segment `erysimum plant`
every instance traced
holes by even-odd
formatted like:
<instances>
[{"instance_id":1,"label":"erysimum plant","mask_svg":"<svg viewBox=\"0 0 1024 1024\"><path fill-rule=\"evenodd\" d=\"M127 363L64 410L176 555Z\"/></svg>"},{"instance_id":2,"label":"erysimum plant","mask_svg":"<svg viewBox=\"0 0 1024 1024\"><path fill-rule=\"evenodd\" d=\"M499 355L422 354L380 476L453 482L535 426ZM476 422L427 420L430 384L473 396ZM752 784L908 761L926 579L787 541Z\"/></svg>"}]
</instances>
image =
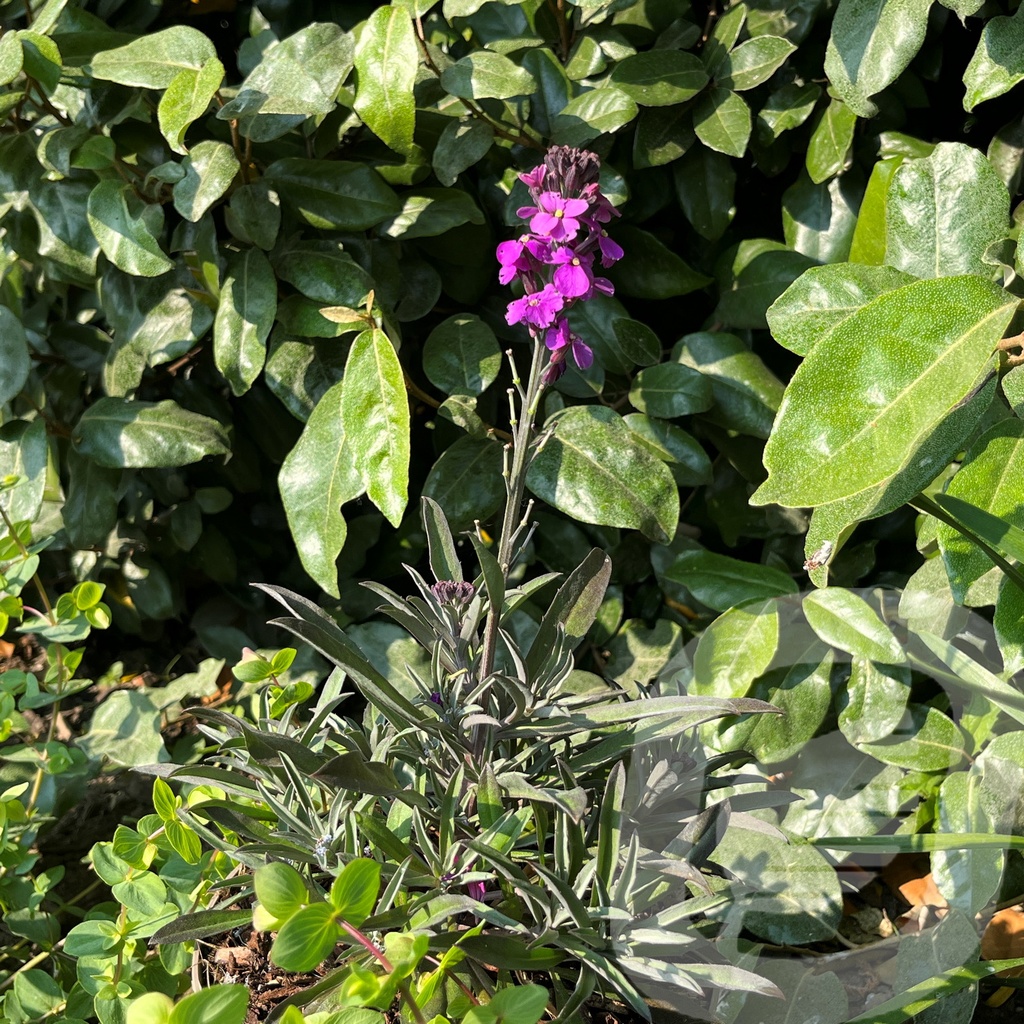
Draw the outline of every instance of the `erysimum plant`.
<instances>
[{"instance_id":1,"label":"erysimum plant","mask_svg":"<svg viewBox=\"0 0 1024 1024\"><path fill-rule=\"evenodd\" d=\"M691 993L716 985L775 995L774 985L725 961L693 922L728 899L725 883L708 869L728 805L710 806L708 778L737 762L737 754L705 761L693 739L697 725L723 716L776 710L761 700L693 696L650 688L631 695L574 666L572 652L598 615L612 567L607 554L595 548L548 599L539 624L522 616L522 603L551 591L554 573L523 581L516 564L534 529L522 498L530 464L558 426L535 426L546 386L563 372L568 357L585 367L594 355L568 325L567 310L612 286L594 272L623 253L604 230L616 213L601 192L595 154L559 146L524 177L535 203L521 210L529 230L497 249L502 279L523 289L508 305L507 321L526 325L530 349L529 374L522 380L513 363L512 432L505 459L506 504L500 533L492 546L479 528L469 534L480 572L467 579L454 535L439 505L425 498L421 509L433 582L408 566L415 593L406 598L379 584L367 584L384 602L383 609L429 653L429 674L411 672L416 690L410 696L379 670L328 614L298 595L265 585L289 614L275 621L307 641L338 667L307 717L297 702L283 707L265 693L255 726L213 709L195 712L221 748L211 764L162 772L187 783L215 783L236 799L181 807L181 815L199 834L252 871L255 928L276 933L270 957L282 970L311 971L327 959L335 969L295 1004L330 990L333 1006L387 1009L398 996L414 1020L488 1018L521 971L545 972L551 987L525 986L517 1019L532 1024L547 1008L564 1021L601 989L649 1018L642 985L645 978ZM157 933L165 943L223 930L225 918L215 911L187 916ZM655 802L671 798L674 816L660 823L656 850L636 823ZM366 701L361 719L340 715L345 677ZM682 874L691 881L683 902L669 880ZM670 964L660 957L665 948L686 951ZM240 670L253 679L261 673L244 661ZM627 763L637 784L626 787Z\"/></svg>"}]
</instances>

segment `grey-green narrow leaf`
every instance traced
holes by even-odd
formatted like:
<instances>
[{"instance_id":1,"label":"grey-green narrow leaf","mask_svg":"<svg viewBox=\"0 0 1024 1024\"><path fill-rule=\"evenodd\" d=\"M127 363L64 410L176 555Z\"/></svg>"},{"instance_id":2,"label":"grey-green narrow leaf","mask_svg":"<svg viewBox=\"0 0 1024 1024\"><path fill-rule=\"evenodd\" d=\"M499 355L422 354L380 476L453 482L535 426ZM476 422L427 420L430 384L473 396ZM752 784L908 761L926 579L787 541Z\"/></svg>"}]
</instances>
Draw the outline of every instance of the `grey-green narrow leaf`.
<instances>
[{"instance_id":1,"label":"grey-green narrow leaf","mask_svg":"<svg viewBox=\"0 0 1024 1024\"><path fill-rule=\"evenodd\" d=\"M115 179L105 179L97 184L89 196L87 206L88 222L105 256L121 270L134 276L155 277L173 269L174 264L163 252L144 218L143 204L135 195L130 186Z\"/></svg>"}]
</instances>

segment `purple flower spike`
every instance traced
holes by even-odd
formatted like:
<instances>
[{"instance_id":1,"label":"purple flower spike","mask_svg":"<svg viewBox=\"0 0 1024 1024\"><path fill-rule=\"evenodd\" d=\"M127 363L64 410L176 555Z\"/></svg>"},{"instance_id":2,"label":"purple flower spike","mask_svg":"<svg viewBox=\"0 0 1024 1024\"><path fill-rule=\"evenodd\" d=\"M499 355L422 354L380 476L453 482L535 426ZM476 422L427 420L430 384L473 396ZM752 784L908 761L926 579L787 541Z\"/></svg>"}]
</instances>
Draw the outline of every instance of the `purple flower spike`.
<instances>
[{"instance_id":1,"label":"purple flower spike","mask_svg":"<svg viewBox=\"0 0 1024 1024\"><path fill-rule=\"evenodd\" d=\"M552 324L564 305L564 298L552 284L548 284L540 291L528 294L509 304L506 316L507 323L511 325L522 322L538 328L547 328Z\"/></svg>"}]
</instances>

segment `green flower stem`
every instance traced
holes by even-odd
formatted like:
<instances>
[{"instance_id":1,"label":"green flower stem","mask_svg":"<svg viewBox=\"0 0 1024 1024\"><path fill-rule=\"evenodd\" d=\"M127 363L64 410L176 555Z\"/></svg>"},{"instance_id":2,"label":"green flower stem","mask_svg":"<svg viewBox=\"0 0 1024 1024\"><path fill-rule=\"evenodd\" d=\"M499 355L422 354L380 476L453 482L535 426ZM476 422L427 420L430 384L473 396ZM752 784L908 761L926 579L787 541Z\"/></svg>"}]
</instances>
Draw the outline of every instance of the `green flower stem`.
<instances>
[{"instance_id":1,"label":"green flower stem","mask_svg":"<svg viewBox=\"0 0 1024 1024\"><path fill-rule=\"evenodd\" d=\"M545 349L540 339L535 337L529 377L524 392L513 361L513 381L520 395L520 413L512 421L512 462L506 478L507 499L498 544L497 559L506 581L516 552L516 543L525 524L520 517L527 475L533 454L531 448L534 432L534 423L543 389L542 377ZM480 680L486 679L493 670L500 619L502 609L492 603L486 622L480 668Z\"/></svg>"},{"instance_id":2,"label":"green flower stem","mask_svg":"<svg viewBox=\"0 0 1024 1024\"><path fill-rule=\"evenodd\" d=\"M338 921L339 925L345 933L374 956L386 972L392 973L394 968L384 953L358 929L346 921ZM408 1005L417 1024L426 1024L426 1020L420 1008L413 997L406 980L402 980L397 987Z\"/></svg>"}]
</instances>

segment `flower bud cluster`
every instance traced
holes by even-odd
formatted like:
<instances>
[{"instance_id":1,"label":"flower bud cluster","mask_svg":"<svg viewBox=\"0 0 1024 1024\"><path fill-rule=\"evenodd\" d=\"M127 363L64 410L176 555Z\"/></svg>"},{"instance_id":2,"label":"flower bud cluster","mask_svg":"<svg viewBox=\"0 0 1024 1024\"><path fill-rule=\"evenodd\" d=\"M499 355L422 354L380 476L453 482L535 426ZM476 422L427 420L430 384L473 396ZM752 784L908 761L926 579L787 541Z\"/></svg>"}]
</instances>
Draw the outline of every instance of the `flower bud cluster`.
<instances>
[{"instance_id":1,"label":"flower bud cluster","mask_svg":"<svg viewBox=\"0 0 1024 1024\"><path fill-rule=\"evenodd\" d=\"M520 208L517 215L528 222L529 230L518 238L498 245L499 281L507 285L518 278L524 290L523 296L509 303L506 316L508 324L525 323L535 337L543 336L551 358L543 376L546 384L555 381L565 370L568 353L582 370L593 363L593 352L570 328L565 314L571 306L599 294L613 295L613 283L593 272L597 258L605 269L622 257L623 249L609 237L603 226L620 214L600 191L598 179L600 163L595 153L566 146L551 147L541 165L519 177L528 186L534 205Z\"/></svg>"}]
</instances>

